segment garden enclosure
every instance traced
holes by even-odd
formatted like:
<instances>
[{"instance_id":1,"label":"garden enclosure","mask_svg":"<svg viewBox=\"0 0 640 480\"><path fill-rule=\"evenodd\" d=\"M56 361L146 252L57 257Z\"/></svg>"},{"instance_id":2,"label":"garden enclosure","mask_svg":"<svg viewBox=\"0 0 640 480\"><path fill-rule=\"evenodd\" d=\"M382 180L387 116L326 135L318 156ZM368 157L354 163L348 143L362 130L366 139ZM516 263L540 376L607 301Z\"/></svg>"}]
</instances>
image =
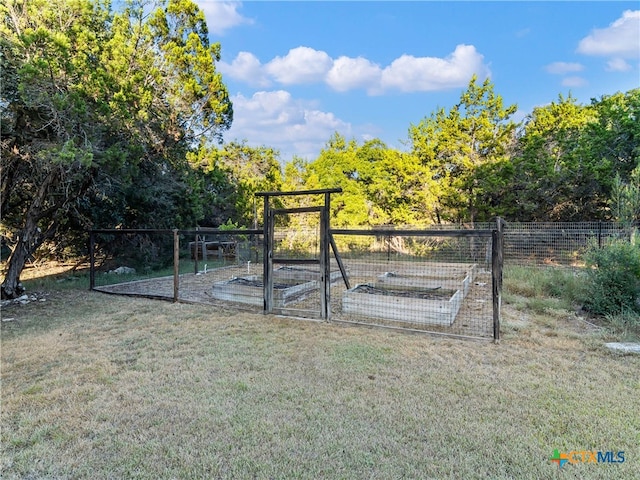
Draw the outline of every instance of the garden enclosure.
<instances>
[{"instance_id":1,"label":"garden enclosure","mask_svg":"<svg viewBox=\"0 0 640 480\"><path fill-rule=\"evenodd\" d=\"M109 245L111 250L97 258L92 257L91 288L110 293L140 295L177 301L206 303L218 308L246 310L435 333L476 338L499 338L501 272L502 266L501 249L506 264L577 266L583 252L589 244L603 245L615 238L629 238L631 230L618 224L600 223L553 224L507 223L501 231L497 223L477 224L472 228L452 225L421 229L321 229L321 208L295 214L308 216L311 227L299 228L270 224L268 229L238 230L201 229L189 230L96 230L91 233L92 252L106 250L95 245Z\"/></svg>"},{"instance_id":2,"label":"garden enclosure","mask_svg":"<svg viewBox=\"0 0 640 480\"><path fill-rule=\"evenodd\" d=\"M492 229L331 229L329 218L331 195L339 189L298 192L261 192L264 203L263 229L129 230L93 230L90 236L90 289L106 292L211 304L223 308L238 308L285 315L472 337L499 338L502 243L501 220L494 224ZM277 196L319 196L315 205L281 209ZM291 217L304 218L295 229L291 227ZM95 251L104 253L96 260Z\"/></svg>"},{"instance_id":3,"label":"garden enclosure","mask_svg":"<svg viewBox=\"0 0 640 480\"><path fill-rule=\"evenodd\" d=\"M277 227L274 231L273 255L280 260L271 270L273 291L271 308L265 306L264 281L264 233L260 230L232 231L200 230L96 230L91 233L93 251L102 241L113 242L115 238L122 249L108 256L92 257L91 288L103 292L189 302L206 303L222 308L230 308L344 322L364 323L399 328L487 338L494 338L494 306L492 283L492 231L358 230L332 230L331 235L339 256L331 255L328 264L328 292L322 290L323 275L319 267L320 230L289 230ZM225 253L210 248L203 259L203 245L232 244ZM328 304L323 314L323 300Z\"/></svg>"}]
</instances>

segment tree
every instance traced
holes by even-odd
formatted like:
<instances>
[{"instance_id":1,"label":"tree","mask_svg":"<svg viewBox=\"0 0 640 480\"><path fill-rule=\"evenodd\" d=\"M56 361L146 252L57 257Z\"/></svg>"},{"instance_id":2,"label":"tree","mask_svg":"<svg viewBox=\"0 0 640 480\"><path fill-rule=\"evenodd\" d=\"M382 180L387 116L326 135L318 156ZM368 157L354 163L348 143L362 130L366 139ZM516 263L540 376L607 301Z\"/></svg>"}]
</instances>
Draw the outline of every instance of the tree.
<instances>
[{"instance_id":1,"label":"tree","mask_svg":"<svg viewBox=\"0 0 640 480\"><path fill-rule=\"evenodd\" d=\"M477 84L477 77L473 76L466 91L462 93L458 104L448 111L441 108L424 119L417 125L411 125L409 132L413 152L429 171L434 182L431 187L433 195L437 198L435 215L438 220L468 221L473 222L487 219L495 214L486 200L496 187L493 175L495 166L508 160L515 136L516 124L508 119L518 109L516 105L505 107L501 96L495 94L493 84L487 79L481 84Z\"/></svg>"},{"instance_id":2,"label":"tree","mask_svg":"<svg viewBox=\"0 0 640 480\"><path fill-rule=\"evenodd\" d=\"M256 216L254 194L259 191L279 191L282 186L282 175L278 151L266 146L256 147L249 147L245 141L240 142L232 141L218 148L202 148L198 156L191 156L191 163L203 173L209 181L214 180L218 198L206 208L204 224L208 226L218 226L233 218L236 223L247 225L253 224Z\"/></svg>"},{"instance_id":3,"label":"tree","mask_svg":"<svg viewBox=\"0 0 640 480\"><path fill-rule=\"evenodd\" d=\"M332 196L332 215L335 225L343 226L402 225L420 225L432 222L428 214L432 209L433 198L425 186L425 172L417 157L411 154L390 149L379 139L371 139L360 146L355 140L347 141L341 134L335 133L329 140L316 160L308 162L297 159L285 166L285 185L290 189L342 188L343 192ZM300 206L301 197L286 198L288 206Z\"/></svg>"},{"instance_id":4,"label":"tree","mask_svg":"<svg viewBox=\"0 0 640 480\"><path fill-rule=\"evenodd\" d=\"M512 160L513 168L512 188L513 196L507 200L512 206L511 216L523 220L571 220L580 212L582 196L577 185L584 185L583 179L587 178L589 169L579 151L584 128L593 117L593 111L578 104L570 94L567 98L560 95L558 101L541 107L536 107L525 121L518 143L518 148Z\"/></svg>"},{"instance_id":5,"label":"tree","mask_svg":"<svg viewBox=\"0 0 640 480\"><path fill-rule=\"evenodd\" d=\"M598 99L592 99L591 106L595 115L586 126L584 134L588 152L591 157L602 162L611 168L602 178L607 182L605 186L609 188L616 173L620 175L623 181L628 181L640 164L640 87L624 93L619 92L612 95L605 95Z\"/></svg>"},{"instance_id":6,"label":"tree","mask_svg":"<svg viewBox=\"0 0 640 480\"><path fill-rule=\"evenodd\" d=\"M628 225L640 224L640 163L632 172L628 183L623 181L619 173L615 176L612 189L610 204L613 219Z\"/></svg>"},{"instance_id":7,"label":"tree","mask_svg":"<svg viewBox=\"0 0 640 480\"><path fill-rule=\"evenodd\" d=\"M544 106L535 108L525 123L519 139L517 151L512 160L513 166L511 170L512 197L505 202L513 205L512 216L522 220L567 221L604 220L619 216L610 210L613 196L619 195L621 184L630 184L633 170L640 164L640 128L637 119L640 115L640 88L625 93L621 93L592 100L591 105L581 105L570 95Z\"/></svg>"},{"instance_id":8,"label":"tree","mask_svg":"<svg viewBox=\"0 0 640 480\"><path fill-rule=\"evenodd\" d=\"M41 244L71 224L87 228L91 223L99 200L127 209L126 191L136 185L141 178L168 177L184 169L186 151L204 135L217 139L232 121L232 106L215 64L219 59L219 44L209 45L204 15L191 0L169 0L150 14L144 3L130 2L121 13L111 14L107 2L86 0L28 1L9 0L0 6L2 69L8 73L9 81L3 82L0 100L3 112L2 140L2 234L15 240L2 288L2 297L15 297L21 290L19 276L27 260Z\"/></svg>"}]
</instances>

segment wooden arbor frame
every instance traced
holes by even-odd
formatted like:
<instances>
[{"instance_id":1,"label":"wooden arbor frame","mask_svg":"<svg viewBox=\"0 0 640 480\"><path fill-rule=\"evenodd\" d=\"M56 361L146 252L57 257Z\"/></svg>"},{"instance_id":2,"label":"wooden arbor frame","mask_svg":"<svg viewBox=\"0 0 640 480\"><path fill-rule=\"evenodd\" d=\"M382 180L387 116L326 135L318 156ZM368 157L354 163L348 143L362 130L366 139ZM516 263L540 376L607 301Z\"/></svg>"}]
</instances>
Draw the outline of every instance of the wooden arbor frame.
<instances>
[{"instance_id":1,"label":"wooden arbor frame","mask_svg":"<svg viewBox=\"0 0 640 480\"><path fill-rule=\"evenodd\" d=\"M274 307L274 295L273 268L274 264L312 264L319 265L320 273L320 308L321 318L328 321L331 315L330 302L330 285L331 281L330 260L330 248L332 248L346 285L349 287L347 275L331 234L330 221L330 206L331 194L343 192L341 188L299 191L277 192L257 192L256 196L264 198L264 254L263 267L264 313L273 313ZM281 214L314 213L320 213L320 258L308 259L277 258L272 255L275 242L274 235L275 216ZM273 208L270 201L271 197L288 196L301 196L324 195L324 204L320 206L289 208Z\"/></svg>"}]
</instances>

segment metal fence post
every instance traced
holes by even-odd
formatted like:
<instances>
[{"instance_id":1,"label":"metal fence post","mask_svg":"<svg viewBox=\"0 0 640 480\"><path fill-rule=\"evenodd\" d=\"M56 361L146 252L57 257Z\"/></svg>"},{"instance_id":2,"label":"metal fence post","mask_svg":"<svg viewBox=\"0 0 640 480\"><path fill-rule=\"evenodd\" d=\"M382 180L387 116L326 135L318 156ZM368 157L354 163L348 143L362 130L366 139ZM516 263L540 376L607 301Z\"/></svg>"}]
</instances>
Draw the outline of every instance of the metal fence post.
<instances>
[{"instance_id":1,"label":"metal fence post","mask_svg":"<svg viewBox=\"0 0 640 480\"><path fill-rule=\"evenodd\" d=\"M263 257L263 297L264 295L263 307L264 313L272 313L273 309L273 275L272 277L273 261L274 231L274 218L271 211L269 195L264 195L264 220Z\"/></svg>"},{"instance_id":2,"label":"metal fence post","mask_svg":"<svg viewBox=\"0 0 640 480\"><path fill-rule=\"evenodd\" d=\"M492 233L492 292L493 314L493 333L494 341L500 340L500 317L503 270L503 243L502 220L498 217L497 228Z\"/></svg>"},{"instance_id":3,"label":"metal fence post","mask_svg":"<svg viewBox=\"0 0 640 480\"><path fill-rule=\"evenodd\" d=\"M193 252L194 264L194 274L198 274L199 269L198 262L198 246L199 232L198 234L199 227L196 227L196 232L194 240L194 248Z\"/></svg>"},{"instance_id":4,"label":"metal fence post","mask_svg":"<svg viewBox=\"0 0 640 480\"><path fill-rule=\"evenodd\" d=\"M94 232L90 230L89 239L89 251L90 265L89 290L93 290L95 287L95 239Z\"/></svg>"},{"instance_id":5,"label":"metal fence post","mask_svg":"<svg viewBox=\"0 0 640 480\"><path fill-rule=\"evenodd\" d=\"M321 318L324 320L329 320L331 316L330 294L331 284L330 255L330 193L325 193L325 203L320 215L320 231L321 235L320 244L320 275L321 283L320 287L321 293Z\"/></svg>"},{"instance_id":6,"label":"metal fence post","mask_svg":"<svg viewBox=\"0 0 640 480\"><path fill-rule=\"evenodd\" d=\"M178 230L174 228L173 232L174 244L173 249L174 277L173 281L174 285L173 301L178 303L179 297L179 239Z\"/></svg>"}]
</instances>

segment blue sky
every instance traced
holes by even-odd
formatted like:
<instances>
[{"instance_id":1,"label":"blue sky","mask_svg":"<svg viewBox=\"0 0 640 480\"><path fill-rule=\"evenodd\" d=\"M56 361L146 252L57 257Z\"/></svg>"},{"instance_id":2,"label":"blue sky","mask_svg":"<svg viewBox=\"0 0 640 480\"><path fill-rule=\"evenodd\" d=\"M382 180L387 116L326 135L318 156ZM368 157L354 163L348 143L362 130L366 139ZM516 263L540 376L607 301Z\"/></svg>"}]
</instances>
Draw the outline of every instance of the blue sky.
<instances>
[{"instance_id":1,"label":"blue sky","mask_svg":"<svg viewBox=\"0 0 640 480\"><path fill-rule=\"evenodd\" d=\"M234 124L224 137L225 141L244 140L251 146L269 146L278 149L283 164L295 155L313 161L334 131L360 142L378 137L391 148L406 149L409 127L441 107L453 107L474 73L481 79L489 77L507 105L518 104L515 120L523 119L535 106L547 104L570 92L580 103L589 103L592 98L640 87L640 2L591 2L494 2L298 1L273 2L269 1L234 2L195 0L206 14L211 40L221 44L222 58L218 66L234 103Z\"/></svg>"}]
</instances>

